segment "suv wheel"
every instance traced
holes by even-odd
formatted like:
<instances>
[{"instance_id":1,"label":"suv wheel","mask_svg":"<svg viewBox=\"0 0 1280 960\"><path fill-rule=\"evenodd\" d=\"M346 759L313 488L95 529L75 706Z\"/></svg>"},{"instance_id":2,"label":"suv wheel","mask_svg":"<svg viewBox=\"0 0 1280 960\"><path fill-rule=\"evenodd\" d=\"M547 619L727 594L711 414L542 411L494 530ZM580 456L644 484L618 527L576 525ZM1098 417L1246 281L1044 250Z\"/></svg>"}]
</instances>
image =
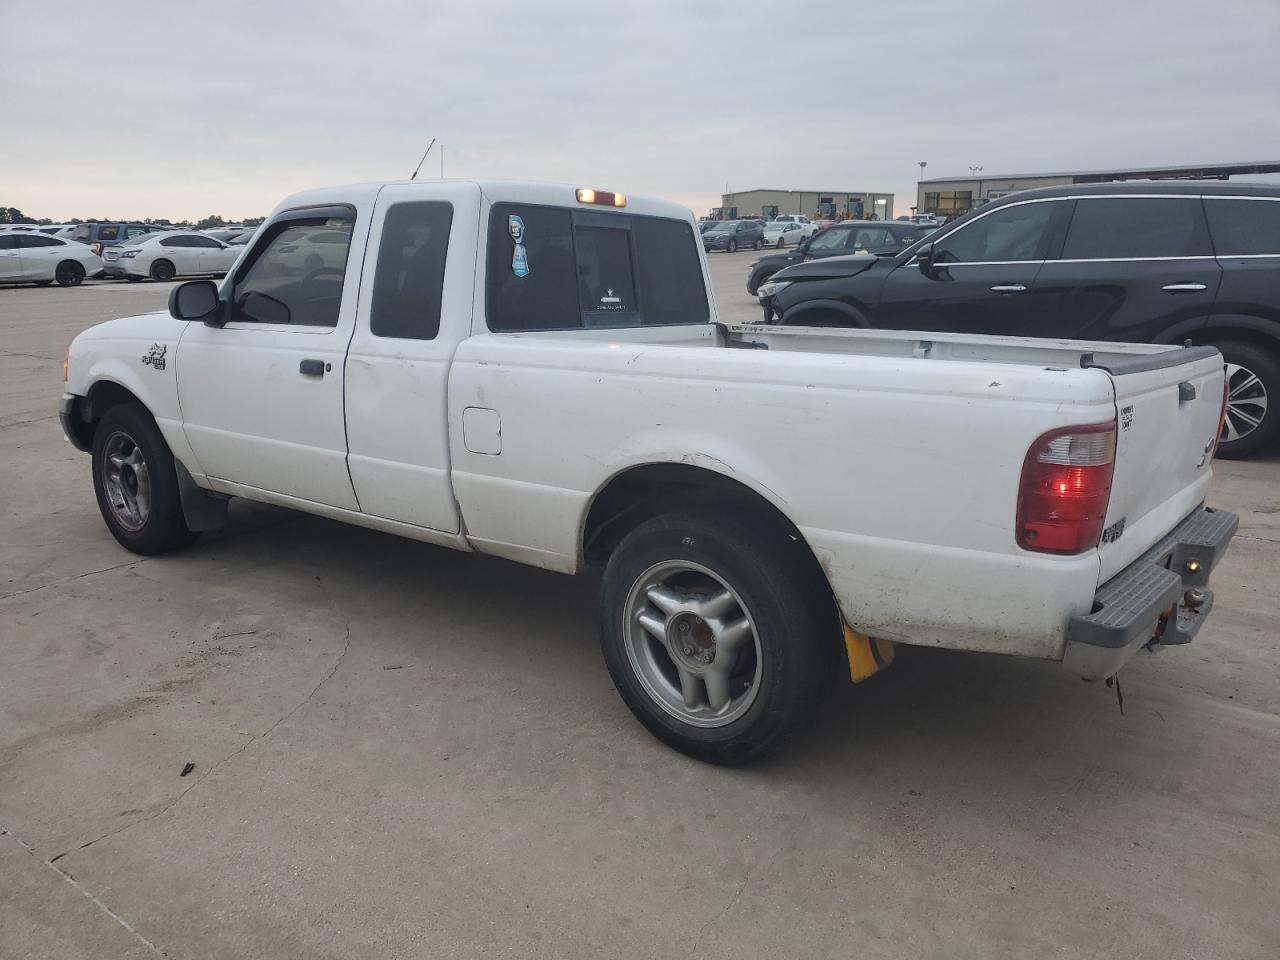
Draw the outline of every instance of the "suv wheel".
<instances>
[{"instance_id":1,"label":"suv wheel","mask_svg":"<svg viewBox=\"0 0 1280 960\"><path fill-rule=\"evenodd\" d=\"M1280 398L1280 360L1276 353L1250 342L1224 340L1214 344L1222 353L1226 364L1227 386L1227 409L1217 456L1227 459L1247 458L1273 448L1280 437L1280 413L1269 411L1269 399Z\"/></svg>"},{"instance_id":2,"label":"suv wheel","mask_svg":"<svg viewBox=\"0 0 1280 960\"><path fill-rule=\"evenodd\" d=\"M732 253L736 252L737 248L736 240L730 239L727 243L726 248L726 252Z\"/></svg>"},{"instance_id":3,"label":"suv wheel","mask_svg":"<svg viewBox=\"0 0 1280 960\"><path fill-rule=\"evenodd\" d=\"M758 237L753 244L753 249L757 251L761 250L763 246L763 239Z\"/></svg>"}]
</instances>

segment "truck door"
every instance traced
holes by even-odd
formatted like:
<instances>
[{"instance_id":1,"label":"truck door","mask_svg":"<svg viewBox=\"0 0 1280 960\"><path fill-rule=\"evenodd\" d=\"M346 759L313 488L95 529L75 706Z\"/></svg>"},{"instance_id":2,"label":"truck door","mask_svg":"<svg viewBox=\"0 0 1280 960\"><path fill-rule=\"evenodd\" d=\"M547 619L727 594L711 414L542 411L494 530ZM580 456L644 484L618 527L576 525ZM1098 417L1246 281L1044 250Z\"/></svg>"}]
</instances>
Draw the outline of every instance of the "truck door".
<instances>
[{"instance_id":1,"label":"truck door","mask_svg":"<svg viewBox=\"0 0 1280 960\"><path fill-rule=\"evenodd\" d=\"M347 470L343 402L344 361L354 322L361 257L348 255L352 246L362 250L368 219L346 204L295 209L272 220L222 288L229 303L229 320L222 328L191 322L178 345L176 370L185 434L206 476L294 498L351 510L359 509ZM327 263L317 267L307 263L308 237L320 231L346 234L340 267Z\"/></svg>"},{"instance_id":2,"label":"truck door","mask_svg":"<svg viewBox=\"0 0 1280 960\"><path fill-rule=\"evenodd\" d=\"M450 533L459 531L459 516L451 488L447 393L450 364L457 344L471 332L480 192L474 184L405 183L386 186L380 191L372 218L355 333L347 356L346 405L350 474L363 511L374 516Z\"/></svg>"}]
</instances>

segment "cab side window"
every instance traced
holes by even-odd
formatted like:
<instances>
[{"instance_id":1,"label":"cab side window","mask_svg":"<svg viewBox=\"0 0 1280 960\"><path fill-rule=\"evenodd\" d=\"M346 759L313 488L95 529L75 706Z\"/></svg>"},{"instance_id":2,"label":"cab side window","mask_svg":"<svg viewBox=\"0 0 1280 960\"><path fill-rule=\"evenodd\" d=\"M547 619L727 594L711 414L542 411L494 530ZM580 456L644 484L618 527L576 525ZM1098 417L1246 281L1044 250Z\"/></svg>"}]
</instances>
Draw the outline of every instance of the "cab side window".
<instances>
[{"instance_id":1,"label":"cab side window","mask_svg":"<svg viewBox=\"0 0 1280 960\"><path fill-rule=\"evenodd\" d=\"M320 327L333 327L337 325L353 223L350 217L317 217L278 221L251 252L250 258L238 273L233 290L232 321Z\"/></svg>"},{"instance_id":2,"label":"cab side window","mask_svg":"<svg viewBox=\"0 0 1280 960\"><path fill-rule=\"evenodd\" d=\"M938 263L984 263L1022 261L1043 259L1047 228L1057 204L1053 202L1035 202L1014 205L997 210L962 227L935 244L933 260Z\"/></svg>"},{"instance_id":3,"label":"cab side window","mask_svg":"<svg viewBox=\"0 0 1280 960\"><path fill-rule=\"evenodd\" d=\"M397 202L387 209L380 239L371 304L370 327L374 336L406 339L433 340L439 331L446 257L453 212L452 204L440 201Z\"/></svg>"},{"instance_id":4,"label":"cab side window","mask_svg":"<svg viewBox=\"0 0 1280 960\"><path fill-rule=\"evenodd\" d=\"M1212 255L1199 197L1115 197L1111 198L1085 198L1077 201L1061 256L1062 260L1133 259L1200 256Z\"/></svg>"}]
</instances>

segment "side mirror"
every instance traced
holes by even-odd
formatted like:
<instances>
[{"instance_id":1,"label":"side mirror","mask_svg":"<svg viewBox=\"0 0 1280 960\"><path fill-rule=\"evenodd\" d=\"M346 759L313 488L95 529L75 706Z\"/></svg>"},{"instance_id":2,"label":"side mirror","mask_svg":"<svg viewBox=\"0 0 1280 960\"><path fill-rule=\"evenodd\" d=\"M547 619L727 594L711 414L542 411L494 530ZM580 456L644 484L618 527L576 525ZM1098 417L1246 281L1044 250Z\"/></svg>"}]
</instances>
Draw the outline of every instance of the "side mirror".
<instances>
[{"instance_id":1,"label":"side mirror","mask_svg":"<svg viewBox=\"0 0 1280 960\"><path fill-rule=\"evenodd\" d=\"M918 265L922 273L929 274L933 271L934 267L933 252L933 242L926 242L917 249L915 255Z\"/></svg>"},{"instance_id":2,"label":"side mirror","mask_svg":"<svg viewBox=\"0 0 1280 960\"><path fill-rule=\"evenodd\" d=\"M198 321L220 325L221 304L217 285L212 280L197 280L183 283L173 288L170 293L168 306L170 314L176 319L184 321Z\"/></svg>"}]
</instances>

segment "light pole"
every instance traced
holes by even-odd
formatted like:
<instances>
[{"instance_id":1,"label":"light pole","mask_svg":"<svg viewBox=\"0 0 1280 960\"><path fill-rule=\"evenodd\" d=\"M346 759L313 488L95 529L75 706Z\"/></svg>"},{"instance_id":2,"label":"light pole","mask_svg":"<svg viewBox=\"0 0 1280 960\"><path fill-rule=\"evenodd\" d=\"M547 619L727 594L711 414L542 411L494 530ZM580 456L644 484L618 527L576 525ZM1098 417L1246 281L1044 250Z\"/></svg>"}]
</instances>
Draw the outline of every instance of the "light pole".
<instances>
[{"instance_id":1,"label":"light pole","mask_svg":"<svg viewBox=\"0 0 1280 960\"><path fill-rule=\"evenodd\" d=\"M925 169L927 165L927 161L920 161L917 162L920 169L920 182L924 180ZM918 185L917 206L912 208L914 210L918 213L922 212L919 207L922 205L922 199L920 195L920 189Z\"/></svg>"}]
</instances>

